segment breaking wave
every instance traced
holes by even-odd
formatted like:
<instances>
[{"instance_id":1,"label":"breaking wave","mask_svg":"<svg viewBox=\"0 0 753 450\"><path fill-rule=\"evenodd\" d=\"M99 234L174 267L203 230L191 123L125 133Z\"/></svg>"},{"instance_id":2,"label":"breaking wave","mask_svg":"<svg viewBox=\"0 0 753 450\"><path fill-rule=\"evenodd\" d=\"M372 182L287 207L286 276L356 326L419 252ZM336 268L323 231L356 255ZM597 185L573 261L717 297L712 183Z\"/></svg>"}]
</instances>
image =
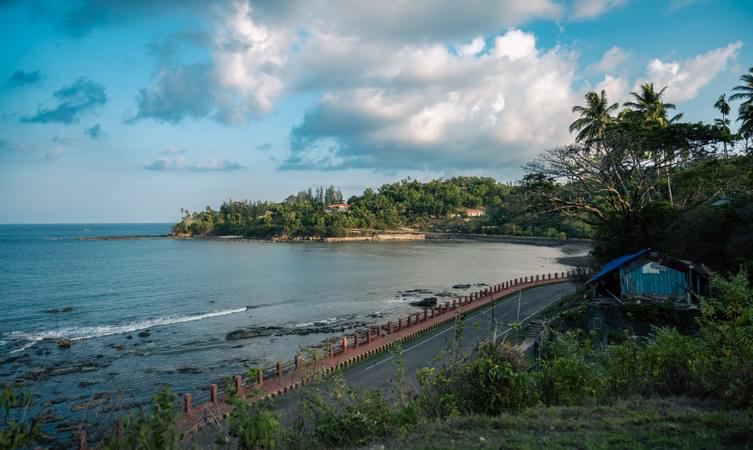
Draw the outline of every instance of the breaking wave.
<instances>
[{"instance_id":1,"label":"breaking wave","mask_svg":"<svg viewBox=\"0 0 753 450\"><path fill-rule=\"evenodd\" d=\"M145 320L118 325L107 325L88 327L67 327L58 329L35 332L28 332L14 331L7 333L4 338L24 342L22 346L9 353L14 353L22 351L41 341L65 338L73 341L89 339L113 335L129 333L154 327L190 322L240 313L248 311L247 307L225 310L196 315L174 316Z\"/></svg>"}]
</instances>

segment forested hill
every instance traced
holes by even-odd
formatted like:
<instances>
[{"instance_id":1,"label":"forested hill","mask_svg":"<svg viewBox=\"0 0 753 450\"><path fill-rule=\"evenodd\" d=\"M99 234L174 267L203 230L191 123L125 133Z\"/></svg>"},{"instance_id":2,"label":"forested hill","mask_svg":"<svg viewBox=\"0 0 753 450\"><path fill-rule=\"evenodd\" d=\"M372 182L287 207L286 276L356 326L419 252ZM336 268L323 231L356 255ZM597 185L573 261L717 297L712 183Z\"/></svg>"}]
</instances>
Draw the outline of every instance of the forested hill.
<instances>
[{"instance_id":1,"label":"forested hill","mask_svg":"<svg viewBox=\"0 0 753 450\"><path fill-rule=\"evenodd\" d=\"M182 210L183 220L173 228L176 234L200 236L237 235L255 238L297 238L346 236L354 230L394 230L406 227L423 230L522 235L548 235L554 237L587 237L591 229L581 221L556 214L536 214L530 207L530 195L525 183L509 185L488 177L455 177L424 182L408 179L381 186L378 190L367 189L361 194L347 200L347 206L332 206L345 203L341 193L336 187L309 189L290 196L281 202L257 201L226 201L216 210L208 207L203 211L191 213ZM469 217L475 214L484 214L477 217Z\"/></svg>"}]
</instances>

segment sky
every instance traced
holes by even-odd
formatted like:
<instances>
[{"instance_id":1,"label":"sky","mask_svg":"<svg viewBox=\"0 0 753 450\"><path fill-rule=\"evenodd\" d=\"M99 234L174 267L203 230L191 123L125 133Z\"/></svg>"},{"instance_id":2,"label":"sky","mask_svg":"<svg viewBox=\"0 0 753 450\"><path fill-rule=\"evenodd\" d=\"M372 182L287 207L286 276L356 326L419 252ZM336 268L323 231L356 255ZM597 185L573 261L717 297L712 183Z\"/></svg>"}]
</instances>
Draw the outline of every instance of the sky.
<instances>
[{"instance_id":1,"label":"sky","mask_svg":"<svg viewBox=\"0 0 753 450\"><path fill-rule=\"evenodd\" d=\"M309 187L334 184L347 196L407 177L421 180L462 175L492 176L506 183L521 178L524 164L546 149L571 142L572 105L582 104L585 92L604 89L610 101L623 102L645 81L668 87L665 95L689 121L712 121L719 113L712 107L719 94L728 93L753 63L753 2L746 0L385 0L381 1L329 0L129 0L0 0L0 223L176 222L182 208L197 210L231 199L278 200Z\"/></svg>"}]
</instances>

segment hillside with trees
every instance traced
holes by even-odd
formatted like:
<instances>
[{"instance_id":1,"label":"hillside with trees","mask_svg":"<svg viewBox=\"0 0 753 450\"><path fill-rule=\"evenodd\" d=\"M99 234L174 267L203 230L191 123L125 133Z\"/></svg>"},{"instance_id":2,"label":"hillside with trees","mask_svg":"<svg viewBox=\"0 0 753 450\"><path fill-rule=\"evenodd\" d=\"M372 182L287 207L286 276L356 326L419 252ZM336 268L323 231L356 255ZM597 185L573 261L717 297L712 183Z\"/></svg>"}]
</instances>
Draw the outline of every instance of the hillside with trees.
<instances>
[{"instance_id":1,"label":"hillside with trees","mask_svg":"<svg viewBox=\"0 0 753 450\"><path fill-rule=\"evenodd\" d=\"M200 236L234 235L252 238L313 238L345 236L354 231L371 230L395 230L409 228L418 230L517 235L547 235L553 237L588 237L591 228L577 217L557 213L541 215L531 207L529 186L526 182L513 185L503 184L491 178L470 176L420 182L409 178L398 182L384 185L377 190L367 189L360 195L347 199L348 209L343 211L333 211L326 206L343 203L342 192L334 187L309 189L290 196L281 202L251 201L226 201L216 210L209 207L202 211L191 214L184 210L182 222L173 227L176 234ZM481 208L484 212L484 216L471 218L465 213L468 208Z\"/></svg>"}]
</instances>

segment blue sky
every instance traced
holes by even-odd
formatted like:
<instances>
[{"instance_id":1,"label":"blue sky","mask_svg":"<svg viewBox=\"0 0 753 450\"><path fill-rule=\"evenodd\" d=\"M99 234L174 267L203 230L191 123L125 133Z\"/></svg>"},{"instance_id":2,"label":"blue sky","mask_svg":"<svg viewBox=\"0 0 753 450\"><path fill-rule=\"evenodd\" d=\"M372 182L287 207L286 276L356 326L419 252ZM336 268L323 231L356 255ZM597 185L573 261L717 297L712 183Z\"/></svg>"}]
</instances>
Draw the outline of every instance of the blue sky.
<instances>
[{"instance_id":1,"label":"blue sky","mask_svg":"<svg viewBox=\"0 0 753 450\"><path fill-rule=\"evenodd\" d=\"M0 170L0 223L176 221L180 208L199 209L230 199L277 199L310 186L336 184L348 195L408 176L425 179L463 174L488 175L506 181L518 179L523 164L544 149L569 142L567 126L573 119L569 109L590 89L605 89L612 101L624 101L640 82L651 81L668 86L667 95L690 120L713 121L715 97L729 90L753 62L753 3L746 1L700 0L583 0L467 1L355 2L343 0L275 1L172 0L157 2L142 0L20 1L0 0Z\"/></svg>"}]
</instances>

